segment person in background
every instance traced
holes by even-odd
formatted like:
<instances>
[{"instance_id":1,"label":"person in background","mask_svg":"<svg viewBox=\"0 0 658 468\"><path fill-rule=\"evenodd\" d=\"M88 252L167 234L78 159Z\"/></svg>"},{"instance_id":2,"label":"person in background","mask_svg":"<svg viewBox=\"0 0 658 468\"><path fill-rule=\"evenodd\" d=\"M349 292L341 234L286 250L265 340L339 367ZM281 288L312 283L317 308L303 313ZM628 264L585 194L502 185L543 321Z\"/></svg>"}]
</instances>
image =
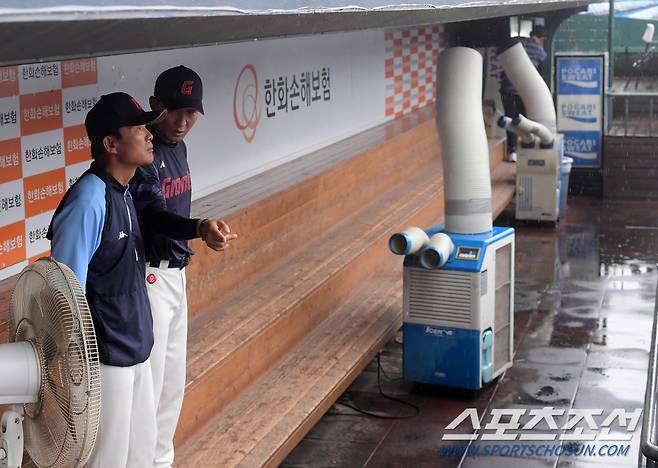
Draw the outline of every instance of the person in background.
<instances>
[{"instance_id":1,"label":"person in background","mask_svg":"<svg viewBox=\"0 0 658 468\"><path fill-rule=\"evenodd\" d=\"M535 25L532 30L529 38L521 37L520 41L534 66L541 72L541 67L547 56L544 47L544 27L541 25ZM525 108L521 98L511 82L504 72L502 72L500 82L500 93L506 117L515 118L519 113L525 115ZM507 131L508 161L516 162L517 156L517 149L518 135Z\"/></svg>"}]
</instances>

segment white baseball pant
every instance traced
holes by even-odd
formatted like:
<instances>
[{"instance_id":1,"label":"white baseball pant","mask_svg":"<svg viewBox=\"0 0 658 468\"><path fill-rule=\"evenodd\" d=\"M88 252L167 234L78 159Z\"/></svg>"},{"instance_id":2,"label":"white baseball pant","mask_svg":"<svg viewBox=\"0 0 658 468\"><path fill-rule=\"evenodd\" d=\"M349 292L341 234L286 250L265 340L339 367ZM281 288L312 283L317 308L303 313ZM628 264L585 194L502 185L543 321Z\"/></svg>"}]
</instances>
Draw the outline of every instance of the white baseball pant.
<instances>
[{"instance_id":1,"label":"white baseball pant","mask_svg":"<svg viewBox=\"0 0 658 468\"><path fill-rule=\"evenodd\" d=\"M152 312L154 327L154 344L150 358L153 377L157 427L154 464L155 468L170 468L174 460L174 450L173 439L178 421L183 400L186 378L187 318L186 278L184 269L146 266L146 284Z\"/></svg>"},{"instance_id":2,"label":"white baseball pant","mask_svg":"<svg viewBox=\"0 0 658 468\"><path fill-rule=\"evenodd\" d=\"M143 468L153 466L153 461L156 433L155 408L153 398L152 374L149 360L127 368L100 364L102 393L101 398L101 414L97 439L90 459L85 466L89 468Z\"/></svg>"}]
</instances>

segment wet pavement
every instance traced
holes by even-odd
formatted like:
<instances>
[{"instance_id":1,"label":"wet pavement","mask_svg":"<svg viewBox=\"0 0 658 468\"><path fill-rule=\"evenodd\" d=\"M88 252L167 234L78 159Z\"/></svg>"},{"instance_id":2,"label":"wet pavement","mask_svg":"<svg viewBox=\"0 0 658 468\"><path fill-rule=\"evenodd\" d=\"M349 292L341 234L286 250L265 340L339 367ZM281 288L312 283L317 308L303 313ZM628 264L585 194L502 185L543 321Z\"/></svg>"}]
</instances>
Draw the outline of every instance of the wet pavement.
<instances>
[{"instance_id":1,"label":"wet pavement","mask_svg":"<svg viewBox=\"0 0 658 468\"><path fill-rule=\"evenodd\" d=\"M386 345L380 355L380 381L384 393L418 407L418 415L412 407L381 397L378 386L378 361L374 360L283 462L282 467L472 467L503 468L528 467L589 468L637 466L641 419L632 413L643 406L657 280L655 266L658 256L658 203L570 198L567 218L555 228L530 224L516 225L515 365L494 383L478 392L419 385L403 380L401 335ZM487 434L495 438L495 430L486 428L494 416L493 410L502 410L501 425L518 428L504 432L517 440L494 441L481 439ZM473 407L481 421L481 430L474 431L471 418L467 418L452 431L445 427L466 409ZM479 439L472 442L441 440L444 433L468 436L476 431ZM404 419L386 419L363 415L342 403L370 412ZM498 226L514 225L507 211L495 222Z\"/></svg>"}]
</instances>

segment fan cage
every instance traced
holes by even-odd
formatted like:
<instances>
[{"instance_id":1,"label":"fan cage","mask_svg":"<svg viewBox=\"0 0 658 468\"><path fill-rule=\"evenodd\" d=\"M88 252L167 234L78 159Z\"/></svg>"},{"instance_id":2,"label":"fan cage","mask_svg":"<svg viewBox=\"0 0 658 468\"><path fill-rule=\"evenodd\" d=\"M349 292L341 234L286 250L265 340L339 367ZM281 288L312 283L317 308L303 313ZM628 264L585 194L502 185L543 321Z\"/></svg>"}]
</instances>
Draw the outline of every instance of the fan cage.
<instances>
[{"instance_id":1,"label":"fan cage","mask_svg":"<svg viewBox=\"0 0 658 468\"><path fill-rule=\"evenodd\" d=\"M38 467L81 467L89 459L95 443L100 418L101 398L101 383L99 357L92 317L83 291L73 272L66 266L50 258L42 258L25 268L19 277L10 302L9 325L9 341L30 341L37 351L41 377L39 398L36 403L25 404L24 437L26 451Z\"/></svg>"}]
</instances>

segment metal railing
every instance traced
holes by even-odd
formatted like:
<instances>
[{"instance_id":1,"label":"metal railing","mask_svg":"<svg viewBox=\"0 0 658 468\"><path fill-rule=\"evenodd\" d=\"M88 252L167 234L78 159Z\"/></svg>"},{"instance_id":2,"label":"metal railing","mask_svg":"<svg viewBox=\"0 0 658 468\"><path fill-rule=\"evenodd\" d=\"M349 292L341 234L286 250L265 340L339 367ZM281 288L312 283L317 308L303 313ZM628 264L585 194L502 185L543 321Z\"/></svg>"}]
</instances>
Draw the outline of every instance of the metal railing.
<instances>
[{"instance_id":1,"label":"metal railing","mask_svg":"<svg viewBox=\"0 0 658 468\"><path fill-rule=\"evenodd\" d=\"M606 94L607 104L607 114L605 135L622 136L644 136L651 137L658 136L658 92L618 91L609 90Z\"/></svg>"},{"instance_id":2,"label":"metal railing","mask_svg":"<svg viewBox=\"0 0 658 468\"><path fill-rule=\"evenodd\" d=\"M657 338L658 318L658 287L657 289L656 302L654 316L648 372L643 413L643 421L641 435L638 467L644 467L643 461L646 458L646 468L658 468L658 423L657 419L658 407L658 342Z\"/></svg>"}]
</instances>

